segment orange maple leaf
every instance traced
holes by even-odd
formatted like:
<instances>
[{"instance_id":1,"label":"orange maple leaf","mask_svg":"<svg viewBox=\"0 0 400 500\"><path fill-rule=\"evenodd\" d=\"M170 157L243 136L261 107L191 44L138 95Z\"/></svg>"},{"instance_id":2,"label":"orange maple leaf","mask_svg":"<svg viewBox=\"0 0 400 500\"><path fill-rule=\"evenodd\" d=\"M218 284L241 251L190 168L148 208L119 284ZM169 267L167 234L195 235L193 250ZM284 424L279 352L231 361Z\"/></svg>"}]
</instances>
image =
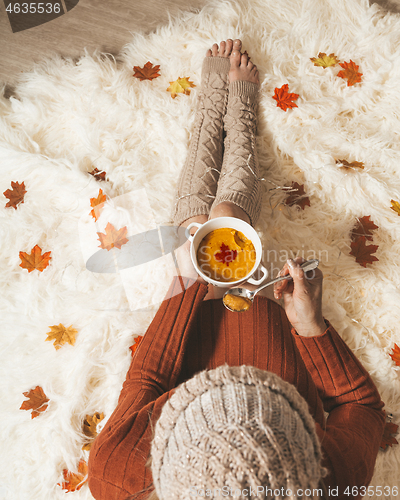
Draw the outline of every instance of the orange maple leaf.
<instances>
[{"instance_id":1,"label":"orange maple leaf","mask_svg":"<svg viewBox=\"0 0 400 500\"><path fill-rule=\"evenodd\" d=\"M49 400L46 396L43 390L40 386L36 386L35 389L31 389L31 390L22 394L29 399L23 402L20 408L22 410L32 410L31 418L33 419L46 410L48 406L47 403Z\"/></svg>"},{"instance_id":2,"label":"orange maple leaf","mask_svg":"<svg viewBox=\"0 0 400 500\"><path fill-rule=\"evenodd\" d=\"M82 450L90 451L94 438L98 435L97 430L97 426L104 418L104 414L97 412L92 415L86 415L83 424L83 431L84 435L92 440L83 445Z\"/></svg>"},{"instance_id":3,"label":"orange maple leaf","mask_svg":"<svg viewBox=\"0 0 400 500\"><path fill-rule=\"evenodd\" d=\"M117 231L114 226L110 223L108 223L105 230L106 232L105 234L97 232L101 244L98 246L103 249L110 250L115 247L121 250L121 246L125 244L129 241L126 237L127 231L127 227L125 226Z\"/></svg>"},{"instance_id":4,"label":"orange maple leaf","mask_svg":"<svg viewBox=\"0 0 400 500\"><path fill-rule=\"evenodd\" d=\"M392 348L393 353L389 354L390 356L395 362L397 366L400 366L400 349L397 345L395 342L394 347L395 348Z\"/></svg>"},{"instance_id":5,"label":"orange maple leaf","mask_svg":"<svg viewBox=\"0 0 400 500\"><path fill-rule=\"evenodd\" d=\"M354 161L350 163L346 160L342 159L344 160L336 160L336 163L341 169L348 170L355 168L364 169L364 164L361 162Z\"/></svg>"},{"instance_id":6,"label":"orange maple leaf","mask_svg":"<svg viewBox=\"0 0 400 500\"><path fill-rule=\"evenodd\" d=\"M331 66L335 66L339 61L335 55L336 54L332 53L328 56L324 53L320 52L317 58L315 57L309 59L314 63L314 66L320 66L324 69Z\"/></svg>"},{"instance_id":7,"label":"orange maple leaf","mask_svg":"<svg viewBox=\"0 0 400 500\"><path fill-rule=\"evenodd\" d=\"M136 66L133 68L135 72L133 76L140 79L140 81L147 80L152 80L160 76L158 72L160 68L160 65L153 66L152 62L147 62L144 66L143 68Z\"/></svg>"},{"instance_id":8,"label":"orange maple leaf","mask_svg":"<svg viewBox=\"0 0 400 500\"><path fill-rule=\"evenodd\" d=\"M393 210L400 216L400 204L399 202L392 199L391 201L391 205L393 206L389 207Z\"/></svg>"},{"instance_id":9,"label":"orange maple leaf","mask_svg":"<svg viewBox=\"0 0 400 500\"><path fill-rule=\"evenodd\" d=\"M354 240L360 236L365 236L366 240L372 241L372 233L371 231L378 228L370 218L372 216L366 216L359 218L357 223L352 230L350 235L352 240Z\"/></svg>"},{"instance_id":10,"label":"orange maple leaf","mask_svg":"<svg viewBox=\"0 0 400 500\"><path fill-rule=\"evenodd\" d=\"M86 462L81 459L78 465L78 473L74 473L67 470L68 469L63 469L63 476L65 481L61 483L56 483L63 488L62 489L66 490L70 492L78 491L87 481L88 477L88 467Z\"/></svg>"},{"instance_id":11,"label":"orange maple leaf","mask_svg":"<svg viewBox=\"0 0 400 500\"><path fill-rule=\"evenodd\" d=\"M143 336L138 335L134 340L135 343L131 346L129 348L132 352L132 358L140 343L143 338Z\"/></svg>"},{"instance_id":12,"label":"orange maple leaf","mask_svg":"<svg viewBox=\"0 0 400 500\"><path fill-rule=\"evenodd\" d=\"M190 95L191 90L190 89L197 86L193 84L195 83L189 81L189 77L184 77L186 78L179 78L175 81L174 82L170 82L169 81L170 85L166 90L170 92L173 99L177 96L178 93L182 93L185 95Z\"/></svg>"},{"instance_id":13,"label":"orange maple leaf","mask_svg":"<svg viewBox=\"0 0 400 500\"><path fill-rule=\"evenodd\" d=\"M310 206L310 202L309 197L305 196L304 185L301 185L296 182L292 182L292 186L290 188L290 194L284 201L285 204L289 206L298 205L304 210L305 206Z\"/></svg>"},{"instance_id":14,"label":"orange maple leaf","mask_svg":"<svg viewBox=\"0 0 400 500\"><path fill-rule=\"evenodd\" d=\"M41 254L42 250L37 244L31 251L31 255L25 252L20 251L19 256L21 260L20 267L27 269L29 273L36 269L41 272L49 265L49 260L51 259L50 254L51 256L51 251Z\"/></svg>"},{"instance_id":15,"label":"orange maple leaf","mask_svg":"<svg viewBox=\"0 0 400 500\"><path fill-rule=\"evenodd\" d=\"M12 190L8 189L3 193L5 197L9 198L9 200L5 206L6 207L12 207L16 210L19 203L24 203L24 196L26 192L25 186L23 181L20 185L20 183L11 181Z\"/></svg>"},{"instance_id":16,"label":"orange maple leaf","mask_svg":"<svg viewBox=\"0 0 400 500\"><path fill-rule=\"evenodd\" d=\"M103 207L104 206L99 206L101 205L106 201L107 197L103 193L102 189L99 189L98 197L96 198L94 197L90 199L90 203L93 208L90 213L95 220L97 221L98 218Z\"/></svg>"},{"instance_id":17,"label":"orange maple leaf","mask_svg":"<svg viewBox=\"0 0 400 500\"><path fill-rule=\"evenodd\" d=\"M384 451L388 446L392 447L393 444L399 444L398 441L391 435L397 433L399 425L390 422L386 422L384 430L384 432L380 446Z\"/></svg>"},{"instance_id":18,"label":"orange maple leaf","mask_svg":"<svg viewBox=\"0 0 400 500\"><path fill-rule=\"evenodd\" d=\"M279 107L285 111L289 108L291 109L295 107L298 107L293 101L298 99L299 95L294 93L288 93L289 88L288 84L284 84L281 88L275 88L275 93L273 97L277 102L277 107Z\"/></svg>"},{"instance_id":19,"label":"orange maple leaf","mask_svg":"<svg viewBox=\"0 0 400 500\"><path fill-rule=\"evenodd\" d=\"M87 172L91 175L98 181L105 181L106 179L106 173L105 171L101 171L96 168L90 172Z\"/></svg>"},{"instance_id":20,"label":"orange maple leaf","mask_svg":"<svg viewBox=\"0 0 400 500\"><path fill-rule=\"evenodd\" d=\"M345 62L343 63L339 63L339 64L344 70L340 71L337 75L337 76L347 80L347 86L352 86L356 83L361 82L361 77L363 74L358 72L359 66L355 64L351 59L349 63Z\"/></svg>"},{"instance_id":21,"label":"orange maple leaf","mask_svg":"<svg viewBox=\"0 0 400 500\"><path fill-rule=\"evenodd\" d=\"M378 245L366 245L366 236L358 236L351 244L351 249L350 255L356 256L356 261L362 266L366 268L367 263L371 264L375 261L380 260L371 254L376 252L378 248Z\"/></svg>"}]
</instances>

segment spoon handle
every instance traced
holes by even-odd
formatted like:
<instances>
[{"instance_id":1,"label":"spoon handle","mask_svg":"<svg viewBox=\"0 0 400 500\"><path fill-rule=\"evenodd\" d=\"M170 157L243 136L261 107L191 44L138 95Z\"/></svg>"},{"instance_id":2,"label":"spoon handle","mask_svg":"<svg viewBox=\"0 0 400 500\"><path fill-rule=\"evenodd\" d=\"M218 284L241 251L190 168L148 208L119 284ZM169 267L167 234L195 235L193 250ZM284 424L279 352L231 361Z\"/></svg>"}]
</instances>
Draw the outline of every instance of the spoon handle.
<instances>
[{"instance_id":1,"label":"spoon handle","mask_svg":"<svg viewBox=\"0 0 400 500\"><path fill-rule=\"evenodd\" d=\"M285 275L287 276L278 277L274 279L259 287L254 293L254 295L263 289L271 285L284 280L290 280L293 278L289 275ZM304 270L304 272L310 271L317 268L319 263L320 262L316 259L312 259L314 260L307 261L303 263L300 267Z\"/></svg>"}]
</instances>

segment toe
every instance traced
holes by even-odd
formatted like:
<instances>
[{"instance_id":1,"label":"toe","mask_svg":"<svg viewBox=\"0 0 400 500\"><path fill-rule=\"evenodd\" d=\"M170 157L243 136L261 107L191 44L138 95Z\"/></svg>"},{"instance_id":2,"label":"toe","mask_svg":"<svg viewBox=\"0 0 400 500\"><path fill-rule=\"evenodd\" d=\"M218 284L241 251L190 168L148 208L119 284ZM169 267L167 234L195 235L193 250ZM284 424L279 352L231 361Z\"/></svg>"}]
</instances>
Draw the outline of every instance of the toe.
<instances>
[{"instance_id":1,"label":"toe","mask_svg":"<svg viewBox=\"0 0 400 500\"><path fill-rule=\"evenodd\" d=\"M225 57L229 57L231 54L233 46L233 41L232 39L228 39L226 42Z\"/></svg>"},{"instance_id":2,"label":"toe","mask_svg":"<svg viewBox=\"0 0 400 500\"><path fill-rule=\"evenodd\" d=\"M208 49L207 53L206 54L207 57L211 57L212 56L212 52L211 49Z\"/></svg>"},{"instance_id":3,"label":"toe","mask_svg":"<svg viewBox=\"0 0 400 500\"><path fill-rule=\"evenodd\" d=\"M219 52L219 56L224 56L226 47L226 42L224 41L223 40L220 44Z\"/></svg>"},{"instance_id":4,"label":"toe","mask_svg":"<svg viewBox=\"0 0 400 500\"><path fill-rule=\"evenodd\" d=\"M241 57L241 62L240 60L241 65L246 66L247 66L248 62L248 58L247 54L242 54Z\"/></svg>"},{"instance_id":5,"label":"toe","mask_svg":"<svg viewBox=\"0 0 400 500\"><path fill-rule=\"evenodd\" d=\"M212 55L214 56L218 56L218 44L214 43L216 44L213 44L211 51L212 49Z\"/></svg>"},{"instance_id":6,"label":"toe","mask_svg":"<svg viewBox=\"0 0 400 500\"><path fill-rule=\"evenodd\" d=\"M239 51L239 53L242 47L242 43L240 39L235 39L233 43L233 49Z\"/></svg>"},{"instance_id":7,"label":"toe","mask_svg":"<svg viewBox=\"0 0 400 500\"><path fill-rule=\"evenodd\" d=\"M233 51L230 58L231 64L231 66L239 66L241 61L241 54L239 51L235 50L233 50Z\"/></svg>"}]
</instances>

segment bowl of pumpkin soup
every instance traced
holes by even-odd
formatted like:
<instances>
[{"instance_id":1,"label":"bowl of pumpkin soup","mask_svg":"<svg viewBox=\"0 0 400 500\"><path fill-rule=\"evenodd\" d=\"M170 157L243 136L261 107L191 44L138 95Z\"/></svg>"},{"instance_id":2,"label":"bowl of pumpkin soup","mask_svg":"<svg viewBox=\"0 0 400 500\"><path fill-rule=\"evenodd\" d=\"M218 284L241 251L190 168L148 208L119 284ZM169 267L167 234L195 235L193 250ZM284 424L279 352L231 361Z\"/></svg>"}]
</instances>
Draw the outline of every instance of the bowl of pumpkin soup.
<instances>
[{"instance_id":1,"label":"bowl of pumpkin soup","mask_svg":"<svg viewBox=\"0 0 400 500\"><path fill-rule=\"evenodd\" d=\"M216 286L227 288L247 282L256 285L264 281L267 276L267 269L261 265L262 249L260 238L252 226L240 219L229 217L219 217L208 221L204 224L192 223L187 227L185 233L187 238L191 241L190 254L193 265L200 276L206 281ZM257 270L261 272L262 278L257 280L252 277ZM190 235L190 230L193 226L198 228L194 235Z\"/></svg>"}]
</instances>

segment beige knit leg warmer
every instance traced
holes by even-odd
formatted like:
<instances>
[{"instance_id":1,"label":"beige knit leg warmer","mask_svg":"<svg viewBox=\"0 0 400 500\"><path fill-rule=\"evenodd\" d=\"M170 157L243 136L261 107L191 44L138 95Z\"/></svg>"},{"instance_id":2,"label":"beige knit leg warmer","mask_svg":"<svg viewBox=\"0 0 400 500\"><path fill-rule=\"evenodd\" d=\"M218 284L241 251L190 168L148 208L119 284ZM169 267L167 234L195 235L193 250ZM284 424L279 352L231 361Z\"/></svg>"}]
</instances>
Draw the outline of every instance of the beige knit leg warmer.
<instances>
[{"instance_id":1,"label":"beige knit leg warmer","mask_svg":"<svg viewBox=\"0 0 400 500\"><path fill-rule=\"evenodd\" d=\"M229 84L229 96L226 114L224 120L226 133L223 163L219 180L217 194L214 203L214 207L225 200L231 202L243 209L249 217L252 225L254 226L259 216L261 208L261 188L259 178L259 166L256 148L257 109L259 90L259 86L251 82L243 81L235 81Z\"/></svg>"},{"instance_id":2,"label":"beige knit leg warmer","mask_svg":"<svg viewBox=\"0 0 400 500\"><path fill-rule=\"evenodd\" d=\"M179 225L187 219L194 216L203 214L208 215L216 194L218 180L222 165L223 149L223 132L224 128L223 119L226 112L228 97L228 72L230 68L230 58L214 56L205 58L202 69L202 78L201 87L195 120L195 124L185 164L181 172L178 186L177 197L172 217L175 225Z\"/></svg>"}]
</instances>

